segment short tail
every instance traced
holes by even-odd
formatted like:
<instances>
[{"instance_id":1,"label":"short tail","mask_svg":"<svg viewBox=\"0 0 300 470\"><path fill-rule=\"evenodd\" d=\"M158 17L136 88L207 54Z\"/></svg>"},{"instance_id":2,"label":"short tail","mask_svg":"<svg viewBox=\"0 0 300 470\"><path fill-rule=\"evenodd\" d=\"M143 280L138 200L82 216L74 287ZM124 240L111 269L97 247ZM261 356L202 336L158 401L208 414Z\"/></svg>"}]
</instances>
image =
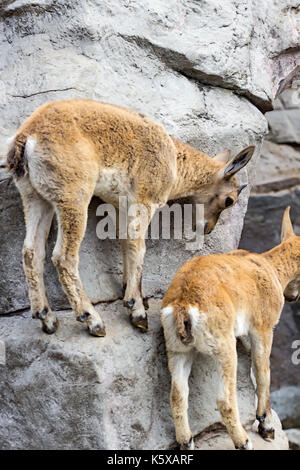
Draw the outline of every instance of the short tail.
<instances>
[{"instance_id":1,"label":"short tail","mask_svg":"<svg viewBox=\"0 0 300 470\"><path fill-rule=\"evenodd\" d=\"M174 316L176 332L182 343L186 345L192 343L194 340L192 329L192 323L190 315L188 311L187 312L187 307L177 305L174 308Z\"/></svg>"},{"instance_id":2,"label":"short tail","mask_svg":"<svg viewBox=\"0 0 300 470\"><path fill-rule=\"evenodd\" d=\"M11 173L18 179L23 177L28 172L28 168L26 154L25 149L27 137L21 134L16 136L10 146L9 150L7 154L6 167L7 171Z\"/></svg>"}]
</instances>

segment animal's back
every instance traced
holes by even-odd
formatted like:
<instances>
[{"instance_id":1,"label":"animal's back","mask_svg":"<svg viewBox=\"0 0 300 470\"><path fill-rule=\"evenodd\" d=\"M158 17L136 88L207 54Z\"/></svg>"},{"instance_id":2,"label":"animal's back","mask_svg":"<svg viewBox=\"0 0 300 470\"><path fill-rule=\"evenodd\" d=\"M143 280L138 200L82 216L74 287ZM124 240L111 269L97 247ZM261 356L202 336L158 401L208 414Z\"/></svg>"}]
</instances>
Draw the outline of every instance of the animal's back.
<instances>
[{"instance_id":1,"label":"animal's back","mask_svg":"<svg viewBox=\"0 0 300 470\"><path fill-rule=\"evenodd\" d=\"M149 156L158 153L166 148L174 149L172 140L163 127L141 113L109 104L92 100L78 99L46 103L36 110L20 127L17 134L36 137L41 142L66 145L74 143L80 135L91 139L98 155L102 157L104 162L111 164L110 153L112 153L115 161L122 163L131 158L135 158L139 155ZM175 156L166 154L165 157L171 159Z\"/></svg>"},{"instance_id":2,"label":"animal's back","mask_svg":"<svg viewBox=\"0 0 300 470\"><path fill-rule=\"evenodd\" d=\"M22 124L17 133L16 139L25 143L29 137L35 139L40 154L47 162L48 169L55 160L55 170L61 173L67 171L69 167L73 174L88 171L89 164L96 174L96 180L101 177L101 172L107 169L116 173L121 175L120 188L126 179L129 187L142 198L145 194L151 199L152 185L155 194L153 198L160 192L164 193L166 187L171 186L176 176L176 151L172 140L163 127L142 114L134 111L109 104L91 100L75 99L48 103L39 108ZM100 183L100 195L102 187Z\"/></svg>"},{"instance_id":3,"label":"animal's back","mask_svg":"<svg viewBox=\"0 0 300 470\"><path fill-rule=\"evenodd\" d=\"M274 325L283 305L283 293L273 268L262 255L247 252L243 250L237 250L231 253L202 256L192 259L182 266L175 276L163 300L163 307L176 303L197 306L199 313L204 312L209 322L220 322L220 327L240 313L252 319L259 312L257 319L265 317L267 324Z\"/></svg>"}]
</instances>

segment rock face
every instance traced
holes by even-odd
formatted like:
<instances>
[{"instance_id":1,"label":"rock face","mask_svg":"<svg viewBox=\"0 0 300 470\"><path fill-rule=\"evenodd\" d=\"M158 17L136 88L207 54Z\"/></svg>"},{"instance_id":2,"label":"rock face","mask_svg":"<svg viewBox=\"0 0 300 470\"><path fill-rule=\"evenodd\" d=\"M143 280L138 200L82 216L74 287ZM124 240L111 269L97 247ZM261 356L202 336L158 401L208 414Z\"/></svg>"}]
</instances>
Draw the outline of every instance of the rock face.
<instances>
[{"instance_id":1,"label":"rock face","mask_svg":"<svg viewBox=\"0 0 300 470\"><path fill-rule=\"evenodd\" d=\"M108 335L102 339L90 337L70 312L59 312L60 327L55 335L48 337L40 329L39 322L31 319L29 314L2 318L0 324L0 337L6 347L6 365L0 367L0 449L165 449L175 442L174 427L169 403L170 381L159 314L160 301L150 301L149 332L144 335L131 327L121 301L98 307L107 326ZM196 434L221 420L216 404L218 377L218 368L212 359L200 355L194 366L190 383L190 406L189 411L192 430ZM255 418L255 402L253 385L250 378L250 358L240 346L238 381L239 404L243 423L250 425Z\"/></svg>"},{"instance_id":2,"label":"rock face","mask_svg":"<svg viewBox=\"0 0 300 470\"><path fill-rule=\"evenodd\" d=\"M299 230L300 220L300 152L298 148L286 145L279 145L271 142L265 141L262 148L261 155L257 168L257 175L248 205L248 209L244 225L240 246L251 251L261 252L266 251L280 242L281 221L284 210L289 204L291 207L291 218L297 234Z\"/></svg>"},{"instance_id":3,"label":"rock face","mask_svg":"<svg viewBox=\"0 0 300 470\"><path fill-rule=\"evenodd\" d=\"M267 131L267 122L262 112L272 109L272 99L293 81L299 70L297 23L300 19L296 0L208 1L196 2L133 0L98 0L65 2L61 0L3 0L0 6L0 156L6 151L6 140L35 108L47 101L80 97L102 100L141 111L164 125L170 134L212 155L230 147L234 153L251 144L256 145L256 152L248 169L240 173L240 181L252 184L262 140ZM168 399L169 387L162 337L156 319L147 335L141 336L120 319L120 303L100 307L107 313L114 312L116 319L104 314L110 335L99 342L83 334L78 325L70 322L68 313L59 334L52 338L45 337L26 315L12 315L29 307L21 260L24 226L20 198L10 178L0 167L0 314L12 314L0 320L1 335L7 345L7 365L1 371L1 388L0 448L166 448L174 439ZM237 205L223 213L216 229L206 240L202 250L192 252L185 249L185 240L148 240L143 282L146 296L161 296L180 265L196 254L229 251L238 246L249 194L245 189ZM112 301L120 297L121 256L117 241L98 241L96 234L98 199L91 202L87 232L80 251L80 271L85 289L93 302ZM200 432L220 419L214 409L215 371L212 363L202 360L190 414L195 432ZM55 239L55 223L47 251L46 285L53 309L68 308L68 303L60 288L50 258ZM248 360L242 353L240 375L241 413L245 422L250 422L254 414L253 391L249 377Z\"/></svg>"},{"instance_id":4,"label":"rock face","mask_svg":"<svg viewBox=\"0 0 300 470\"><path fill-rule=\"evenodd\" d=\"M257 423L249 428L247 431L253 445L254 450L288 450L289 446L287 436L283 430L279 419L276 413L272 410L273 421L275 432L275 439L271 441L266 441L261 438L257 432ZM226 431L219 428L220 429L209 430L201 434L195 441L195 449L200 450L234 450L233 444ZM291 438L290 445L291 445L292 440L295 446L297 442L297 439L299 444L299 435L293 429L293 434L290 433L288 437Z\"/></svg>"},{"instance_id":5,"label":"rock face","mask_svg":"<svg viewBox=\"0 0 300 470\"><path fill-rule=\"evenodd\" d=\"M273 392L272 395L272 403L278 414L281 420L284 429L300 427L300 399L299 386L287 386Z\"/></svg>"},{"instance_id":6,"label":"rock face","mask_svg":"<svg viewBox=\"0 0 300 470\"><path fill-rule=\"evenodd\" d=\"M286 431L286 432L289 442L289 446L291 450L300 450L300 429L290 429Z\"/></svg>"},{"instance_id":7,"label":"rock face","mask_svg":"<svg viewBox=\"0 0 300 470\"><path fill-rule=\"evenodd\" d=\"M284 91L280 97L275 101L274 110L266 114L269 123L270 131L268 138L275 142L280 143L300 144L300 80L295 82L293 88Z\"/></svg>"},{"instance_id":8,"label":"rock face","mask_svg":"<svg viewBox=\"0 0 300 470\"><path fill-rule=\"evenodd\" d=\"M141 107L150 114L163 117L168 121L169 107L177 103L180 117L180 106L176 89L185 95L185 75L206 84L235 90L265 110L272 109L270 102L285 80L291 81L291 77L296 74L299 57L296 50L298 46L298 4L296 0L255 0L251 2L228 0L225 4L219 0L205 1L198 4L191 0L183 4L178 0L152 2L148 0L137 1L127 0L121 3L117 0L73 1L71 6L62 0L33 1L29 0L5 0L1 6L1 23L2 89L6 111L9 103L18 104L18 113L14 110L9 120L11 124L15 124L31 111L30 103L44 102L51 97L82 95L102 99L131 107ZM191 94L189 102L195 104ZM170 118L170 127L175 126ZM183 108L188 109L188 102Z\"/></svg>"}]
</instances>

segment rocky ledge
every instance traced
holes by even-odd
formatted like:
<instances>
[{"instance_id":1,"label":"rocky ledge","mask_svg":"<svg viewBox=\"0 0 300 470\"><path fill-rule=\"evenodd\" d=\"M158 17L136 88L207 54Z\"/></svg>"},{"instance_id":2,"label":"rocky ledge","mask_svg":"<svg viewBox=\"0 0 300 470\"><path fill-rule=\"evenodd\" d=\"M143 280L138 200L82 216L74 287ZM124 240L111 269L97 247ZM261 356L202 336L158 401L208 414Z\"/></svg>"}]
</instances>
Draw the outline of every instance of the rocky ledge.
<instances>
[{"instance_id":1,"label":"rocky ledge","mask_svg":"<svg viewBox=\"0 0 300 470\"><path fill-rule=\"evenodd\" d=\"M0 324L0 337L6 347L6 363L0 366L0 449L167 449L173 446L175 441L174 427L169 403L170 381L165 352L164 341L159 316L160 300L150 300L149 331L145 335L133 329L128 320L126 310L119 301L108 304L99 304L97 308L107 325L107 336L101 339L91 337L75 319L70 311L58 312L60 326L56 334L49 336L42 332L38 320L33 320L29 312L2 318ZM190 381L190 398L189 415L193 433L200 436L196 439L198 448L205 448L215 442L221 447L219 437L211 440L210 429L220 426L220 416L216 406L218 375L217 366L211 358L200 356L194 365ZM238 398L242 422L249 428L255 419L255 395L250 373L250 357L238 343L239 358L238 379ZM281 430L281 425L276 423L276 440L272 444L266 443L257 435L260 448L287 448L287 442ZM228 435L224 435L221 442L227 448L233 447Z\"/></svg>"}]
</instances>

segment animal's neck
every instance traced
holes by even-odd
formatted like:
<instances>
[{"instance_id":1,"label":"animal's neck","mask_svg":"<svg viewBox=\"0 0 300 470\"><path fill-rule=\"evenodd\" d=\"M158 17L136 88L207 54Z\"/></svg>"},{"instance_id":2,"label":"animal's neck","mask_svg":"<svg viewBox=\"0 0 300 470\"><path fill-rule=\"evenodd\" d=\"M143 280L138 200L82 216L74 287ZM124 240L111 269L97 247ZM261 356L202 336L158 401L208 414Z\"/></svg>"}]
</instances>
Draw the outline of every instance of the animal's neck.
<instances>
[{"instance_id":1,"label":"animal's neck","mask_svg":"<svg viewBox=\"0 0 300 470\"><path fill-rule=\"evenodd\" d=\"M176 139L172 138L174 144L177 150L177 179L170 195L170 199L180 198L205 192L205 188L209 188L213 184L216 173L223 165L206 154Z\"/></svg>"},{"instance_id":2,"label":"animal's neck","mask_svg":"<svg viewBox=\"0 0 300 470\"><path fill-rule=\"evenodd\" d=\"M295 245L295 243L293 239L282 242L280 245L279 245L270 250L263 254L263 255L273 267L277 273L279 281L284 291L287 285L299 269L300 261L300 253L299 249Z\"/></svg>"}]
</instances>

